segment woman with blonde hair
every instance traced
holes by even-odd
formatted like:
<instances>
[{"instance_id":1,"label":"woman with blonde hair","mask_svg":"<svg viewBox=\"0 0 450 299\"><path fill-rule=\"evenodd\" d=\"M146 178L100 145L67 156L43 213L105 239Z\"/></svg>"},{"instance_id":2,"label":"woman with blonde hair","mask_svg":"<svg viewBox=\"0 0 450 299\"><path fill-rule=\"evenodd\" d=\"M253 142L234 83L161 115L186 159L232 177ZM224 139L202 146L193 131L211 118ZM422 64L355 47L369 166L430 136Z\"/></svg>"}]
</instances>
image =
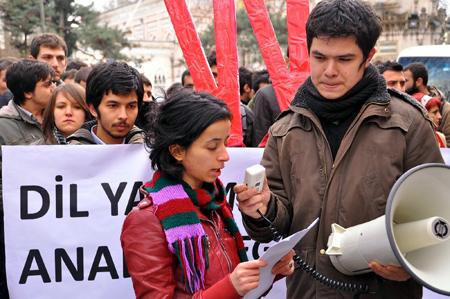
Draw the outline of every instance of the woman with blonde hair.
<instances>
[{"instance_id":1,"label":"woman with blonde hair","mask_svg":"<svg viewBox=\"0 0 450 299\"><path fill-rule=\"evenodd\" d=\"M78 130L82 125L85 122L93 119L85 100L85 91L79 84L64 84L55 89L48 103L43 116L43 121L42 125L43 137L34 143L35 145L66 144L66 138Z\"/></svg>"}]
</instances>

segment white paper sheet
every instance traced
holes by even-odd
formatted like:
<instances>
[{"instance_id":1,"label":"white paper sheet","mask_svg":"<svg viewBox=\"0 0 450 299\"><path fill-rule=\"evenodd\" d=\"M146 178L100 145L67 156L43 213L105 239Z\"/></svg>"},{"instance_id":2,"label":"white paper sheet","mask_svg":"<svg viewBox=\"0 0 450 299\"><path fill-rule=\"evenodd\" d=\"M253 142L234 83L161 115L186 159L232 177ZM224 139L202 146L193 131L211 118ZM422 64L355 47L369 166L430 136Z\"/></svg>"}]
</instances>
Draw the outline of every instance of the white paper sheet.
<instances>
[{"instance_id":1,"label":"white paper sheet","mask_svg":"<svg viewBox=\"0 0 450 299\"><path fill-rule=\"evenodd\" d=\"M271 271L274 265L295 246L312 227L318 222L319 218L318 218L310 224L309 227L290 236L271 246L260 258L260 260L265 260L269 264L265 267L261 268L260 275L260 279L258 288L252 290L245 295L243 299L254 299L258 298L267 291L272 284L275 277Z\"/></svg>"}]
</instances>

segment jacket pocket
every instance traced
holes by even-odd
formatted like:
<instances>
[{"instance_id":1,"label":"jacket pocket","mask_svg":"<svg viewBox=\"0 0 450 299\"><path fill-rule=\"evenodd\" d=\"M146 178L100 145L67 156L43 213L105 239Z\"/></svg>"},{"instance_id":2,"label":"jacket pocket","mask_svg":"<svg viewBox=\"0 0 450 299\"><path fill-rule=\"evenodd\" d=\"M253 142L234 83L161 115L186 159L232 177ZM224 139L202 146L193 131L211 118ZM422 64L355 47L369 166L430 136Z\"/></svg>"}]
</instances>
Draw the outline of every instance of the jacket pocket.
<instances>
[{"instance_id":1,"label":"jacket pocket","mask_svg":"<svg viewBox=\"0 0 450 299\"><path fill-rule=\"evenodd\" d=\"M299 128L305 131L309 131L312 129L312 125L308 119L297 114L291 114L293 115L288 115L283 118L281 118L276 124L278 125L271 126L272 130L271 132L273 137L281 137L286 136L288 132L294 128Z\"/></svg>"},{"instance_id":2,"label":"jacket pocket","mask_svg":"<svg viewBox=\"0 0 450 299\"><path fill-rule=\"evenodd\" d=\"M370 173L362 177L362 183L367 200L371 208L376 214L382 216L385 212L386 202L387 196L384 192L381 184L380 179L378 174L374 172L375 173Z\"/></svg>"}]
</instances>

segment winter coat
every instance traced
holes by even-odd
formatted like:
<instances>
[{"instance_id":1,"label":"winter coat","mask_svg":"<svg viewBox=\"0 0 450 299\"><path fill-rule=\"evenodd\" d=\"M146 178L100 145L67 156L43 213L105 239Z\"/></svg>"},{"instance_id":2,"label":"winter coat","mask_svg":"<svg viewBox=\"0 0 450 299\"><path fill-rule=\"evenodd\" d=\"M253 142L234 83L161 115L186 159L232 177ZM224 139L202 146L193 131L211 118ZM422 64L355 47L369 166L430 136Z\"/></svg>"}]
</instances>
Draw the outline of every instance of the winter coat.
<instances>
[{"instance_id":1,"label":"winter coat","mask_svg":"<svg viewBox=\"0 0 450 299\"><path fill-rule=\"evenodd\" d=\"M121 242L129 272L132 278L136 298L150 298L154 299L161 298L211 298L215 299L224 298L241 298L231 283L230 275L234 269L240 262L237 250L236 242L226 228L223 221L217 211L212 212L209 219L198 210L197 213L208 240L209 267L206 271L205 278L205 290L201 290L192 295L187 293L181 278L181 268L176 256L169 250L166 236L160 221L154 214L155 210L151 198L147 197L138 204L128 215L124 223L121 236Z\"/></svg>"},{"instance_id":2,"label":"winter coat","mask_svg":"<svg viewBox=\"0 0 450 299\"><path fill-rule=\"evenodd\" d=\"M67 138L67 142L71 145L80 145L97 144L94 139L91 133L91 129L98 123L97 119L83 124L80 129L73 134ZM133 126L125 138L125 144L140 144L144 143L144 131L137 127L138 126Z\"/></svg>"},{"instance_id":3,"label":"winter coat","mask_svg":"<svg viewBox=\"0 0 450 299\"><path fill-rule=\"evenodd\" d=\"M38 140L38 139L42 137L42 133L41 124L33 121L11 100L10 100L7 106L2 107L0 110L0 145L26 145ZM1 196L0 199L0 211L3 212L3 206ZM0 149L0 171L2 164L2 155ZM1 172L0 175L0 191L2 186L1 177Z\"/></svg>"},{"instance_id":4,"label":"winter coat","mask_svg":"<svg viewBox=\"0 0 450 299\"><path fill-rule=\"evenodd\" d=\"M33 143L30 144L32 145L56 145L59 143L53 143L50 139L42 137L43 138L38 139L38 140L33 142Z\"/></svg>"},{"instance_id":5,"label":"winter coat","mask_svg":"<svg viewBox=\"0 0 450 299\"><path fill-rule=\"evenodd\" d=\"M273 86L271 84L259 89L254 98L254 112L255 116L253 141L252 142L253 146L257 147L267 133L270 127L275 121L281 112L275 93Z\"/></svg>"},{"instance_id":6,"label":"winter coat","mask_svg":"<svg viewBox=\"0 0 450 299\"><path fill-rule=\"evenodd\" d=\"M32 121L11 99L7 105L2 107L0 110L0 145L26 145L31 143L42 137L41 125L37 122ZM4 238L3 233L4 229L3 222L3 201L1 190L0 192L0 218L1 216L0 225L0 285L6 285L5 258ZM2 152L0 149L0 191L2 188L2 176L1 172L2 166ZM0 297L4 298L7 294L4 287L0 287Z\"/></svg>"},{"instance_id":7,"label":"winter coat","mask_svg":"<svg viewBox=\"0 0 450 299\"><path fill-rule=\"evenodd\" d=\"M252 140L254 132L254 126L253 124L255 120L255 117L253 112L251 109L241 102L240 103L240 109L242 126L243 136L243 142L247 148L252 146Z\"/></svg>"},{"instance_id":8,"label":"winter coat","mask_svg":"<svg viewBox=\"0 0 450 299\"><path fill-rule=\"evenodd\" d=\"M30 120L28 116L21 110L18 107L11 99L7 106L2 107L0 110L0 145L25 145L33 142L42 137L42 131L40 123Z\"/></svg>"},{"instance_id":9,"label":"winter coat","mask_svg":"<svg viewBox=\"0 0 450 299\"><path fill-rule=\"evenodd\" d=\"M450 103L445 101L442 104L440 114L441 112L442 118L439 127L439 132L443 133L445 136L447 144L447 148L450 148Z\"/></svg>"},{"instance_id":10,"label":"winter coat","mask_svg":"<svg viewBox=\"0 0 450 299\"><path fill-rule=\"evenodd\" d=\"M310 110L303 107L290 106L270 129L268 140L261 163L265 167L271 195L266 216L273 221L280 234L292 234L305 228L316 218L320 217L319 223L295 247L296 253L311 266L326 277L338 281L358 284L368 284L371 290L378 291L375 273L352 276L343 275L334 268L325 252L332 224L337 223L345 228L364 223L384 215L389 192L398 178L409 169L424 163L440 163L444 162L436 142L435 132L426 110L413 103L413 98L390 90L391 100L384 102L373 96L367 100L345 135L334 160L327 140L318 117ZM297 267L294 274L287 278L288 293L286 298L352 298L353 293L332 289L317 282ZM405 282L383 281L390 298L422 298L422 288L412 278ZM243 215L245 227L251 238L261 242L270 242L271 238L263 219L253 219ZM361 294L361 298L381 298L378 294L374 296Z\"/></svg>"}]
</instances>

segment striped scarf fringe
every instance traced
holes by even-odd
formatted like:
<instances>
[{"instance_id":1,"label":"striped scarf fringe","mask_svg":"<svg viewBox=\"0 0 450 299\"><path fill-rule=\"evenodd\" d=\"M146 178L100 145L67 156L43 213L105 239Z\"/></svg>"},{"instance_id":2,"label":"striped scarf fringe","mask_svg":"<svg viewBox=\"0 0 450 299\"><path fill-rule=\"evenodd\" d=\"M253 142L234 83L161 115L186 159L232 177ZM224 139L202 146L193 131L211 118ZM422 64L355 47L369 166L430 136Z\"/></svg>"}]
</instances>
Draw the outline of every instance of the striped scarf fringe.
<instances>
[{"instance_id":1,"label":"striped scarf fringe","mask_svg":"<svg viewBox=\"0 0 450 299\"><path fill-rule=\"evenodd\" d=\"M205 270L209 268L209 261L206 236L197 237L187 238L183 240L178 240L173 244L174 252L183 270L182 273L182 280L185 284L186 289L192 294L201 289L205 289L204 283L205 277Z\"/></svg>"},{"instance_id":2,"label":"striped scarf fringe","mask_svg":"<svg viewBox=\"0 0 450 299\"><path fill-rule=\"evenodd\" d=\"M199 219L195 206L198 206L204 211L218 210L231 234L235 237L239 256L241 261L248 261L242 237L232 215L231 208L227 202L225 190L219 179L213 185L212 190L200 189L196 190L191 189L187 183L183 182L181 184L177 182L164 177L160 171L156 171L151 181L147 182L143 187L152 199L155 206L155 214L161 222L168 242L169 248L177 257L182 269L182 281L185 285L188 292L193 294L201 289L205 289L204 283L206 270L209 269L208 240Z\"/></svg>"}]
</instances>

